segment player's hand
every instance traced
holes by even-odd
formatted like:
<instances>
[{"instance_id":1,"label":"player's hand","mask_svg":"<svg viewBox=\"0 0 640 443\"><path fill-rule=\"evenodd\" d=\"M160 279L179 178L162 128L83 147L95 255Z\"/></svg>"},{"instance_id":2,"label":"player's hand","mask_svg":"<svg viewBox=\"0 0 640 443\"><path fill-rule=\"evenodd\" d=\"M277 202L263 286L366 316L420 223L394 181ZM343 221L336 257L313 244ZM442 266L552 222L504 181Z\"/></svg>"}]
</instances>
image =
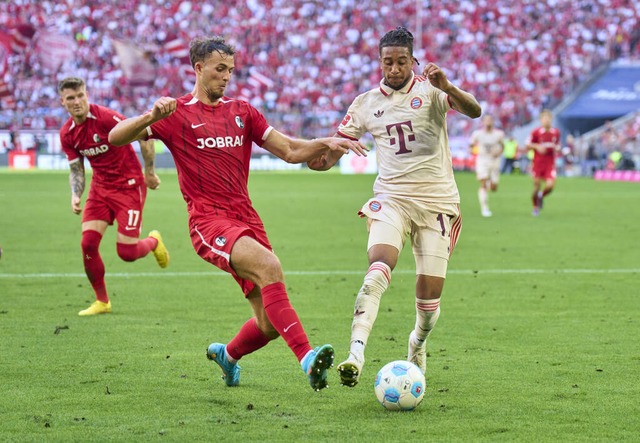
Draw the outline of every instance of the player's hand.
<instances>
[{"instance_id":1,"label":"player's hand","mask_svg":"<svg viewBox=\"0 0 640 443\"><path fill-rule=\"evenodd\" d=\"M161 181L159 177L154 173L156 172L145 172L144 178L145 184L149 189L155 190L159 188Z\"/></svg>"},{"instance_id":2,"label":"player's hand","mask_svg":"<svg viewBox=\"0 0 640 443\"><path fill-rule=\"evenodd\" d=\"M73 195L72 194L71 201L71 206L72 212L76 214L80 214L82 211L81 202L81 198L77 196Z\"/></svg>"},{"instance_id":3,"label":"player's hand","mask_svg":"<svg viewBox=\"0 0 640 443\"><path fill-rule=\"evenodd\" d=\"M357 156L366 156L369 149L365 145L360 142L340 137L329 137L327 140L327 147L332 151L337 151L345 154L350 151L354 152Z\"/></svg>"},{"instance_id":4,"label":"player's hand","mask_svg":"<svg viewBox=\"0 0 640 443\"><path fill-rule=\"evenodd\" d=\"M327 164L327 156L328 155L325 154L308 161L307 164L308 167L313 170L322 171L328 169Z\"/></svg>"},{"instance_id":5,"label":"player's hand","mask_svg":"<svg viewBox=\"0 0 640 443\"><path fill-rule=\"evenodd\" d=\"M423 70L423 76L427 78L433 86L443 91L445 91L451 87L451 85L445 73L434 63L430 62L425 67Z\"/></svg>"},{"instance_id":6,"label":"player's hand","mask_svg":"<svg viewBox=\"0 0 640 443\"><path fill-rule=\"evenodd\" d=\"M160 120L172 114L176 110L177 104L177 99L170 97L161 97L155 101L151 114L154 121Z\"/></svg>"}]
</instances>

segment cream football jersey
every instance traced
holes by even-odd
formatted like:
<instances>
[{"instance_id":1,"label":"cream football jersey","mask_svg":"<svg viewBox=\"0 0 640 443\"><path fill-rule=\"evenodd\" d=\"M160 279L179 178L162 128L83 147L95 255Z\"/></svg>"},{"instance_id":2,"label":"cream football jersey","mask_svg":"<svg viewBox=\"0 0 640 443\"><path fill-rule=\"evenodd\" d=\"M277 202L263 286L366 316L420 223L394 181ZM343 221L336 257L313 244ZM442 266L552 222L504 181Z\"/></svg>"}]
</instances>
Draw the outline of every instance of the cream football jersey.
<instances>
[{"instance_id":1,"label":"cream football jersey","mask_svg":"<svg viewBox=\"0 0 640 443\"><path fill-rule=\"evenodd\" d=\"M502 130L493 128L490 132L483 128L482 129L478 129L473 132L471 138L471 143L474 145L478 144L478 159L485 159L490 160L501 154L503 147L504 133Z\"/></svg>"},{"instance_id":2,"label":"cream football jersey","mask_svg":"<svg viewBox=\"0 0 640 443\"><path fill-rule=\"evenodd\" d=\"M446 124L446 114L451 108L447 94L431 85L424 77L413 75L411 80L400 90L395 90L380 82L380 86L356 97L338 129L338 135L358 141L367 131L373 136L376 146L378 173L373 189L375 195L385 195L410 198L426 202L459 203L459 194L454 178Z\"/></svg>"}]
</instances>

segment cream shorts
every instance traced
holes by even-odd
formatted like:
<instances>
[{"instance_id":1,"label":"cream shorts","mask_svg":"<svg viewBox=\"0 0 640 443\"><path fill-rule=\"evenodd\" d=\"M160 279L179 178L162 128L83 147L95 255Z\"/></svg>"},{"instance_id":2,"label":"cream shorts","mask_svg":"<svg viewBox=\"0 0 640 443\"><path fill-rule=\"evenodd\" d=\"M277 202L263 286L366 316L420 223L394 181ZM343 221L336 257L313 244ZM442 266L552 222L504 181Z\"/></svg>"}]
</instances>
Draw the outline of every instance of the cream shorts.
<instances>
[{"instance_id":1,"label":"cream shorts","mask_svg":"<svg viewBox=\"0 0 640 443\"><path fill-rule=\"evenodd\" d=\"M490 180L491 183L498 184L499 182L501 161L500 157L478 157L476 163L476 176L478 180Z\"/></svg>"},{"instance_id":2,"label":"cream shorts","mask_svg":"<svg viewBox=\"0 0 640 443\"><path fill-rule=\"evenodd\" d=\"M461 230L461 218L458 203L427 203L395 198L387 196L377 196L366 203L358 213L363 217L368 217L369 236L367 249L378 244L385 244L393 246L400 252L403 248L405 241L410 238L416 265L416 273L445 278L449 258L455 246Z\"/></svg>"}]
</instances>

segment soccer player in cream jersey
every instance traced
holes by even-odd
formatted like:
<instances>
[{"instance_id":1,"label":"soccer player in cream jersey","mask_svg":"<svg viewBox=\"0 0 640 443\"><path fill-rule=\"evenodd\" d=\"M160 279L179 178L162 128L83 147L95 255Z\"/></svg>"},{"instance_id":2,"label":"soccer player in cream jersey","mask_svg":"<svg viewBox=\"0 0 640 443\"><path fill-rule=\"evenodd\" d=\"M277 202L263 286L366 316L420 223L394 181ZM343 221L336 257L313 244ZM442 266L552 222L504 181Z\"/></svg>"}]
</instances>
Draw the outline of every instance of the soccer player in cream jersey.
<instances>
[{"instance_id":1,"label":"soccer player in cream jersey","mask_svg":"<svg viewBox=\"0 0 640 443\"><path fill-rule=\"evenodd\" d=\"M406 240L410 238L415 258L417 279L415 297L416 321L408 340L408 360L416 364L424 373L426 366L426 341L440 314L440 301L449 257L457 241L461 226L458 190L454 179L446 125L446 113L453 109L475 119L481 114L481 107L472 95L454 86L435 63L428 63L423 70L423 77L414 75L413 36L406 28L399 27L383 36L379 43L380 62L383 78L378 87L356 97L338 129L338 135L356 141L368 131L375 139L379 172L374 185L374 197L363 205L358 214L366 218L369 231L368 250L369 267L356 299L348 358L338 366L342 384L351 387L357 385L365 360L365 347L378 312L381 297L390 284L391 275ZM328 152L308 162L310 169L327 170L343 155L338 152Z\"/></svg>"},{"instance_id":2,"label":"soccer player in cream jersey","mask_svg":"<svg viewBox=\"0 0 640 443\"><path fill-rule=\"evenodd\" d=\"M472 134L471 139L471 146L477 146L478 150L476 161L476 174L479 184L478 197L481 209L482 216L487 217L493 216L488 203L488 191L496 192L498 186L500 174L500 165L502 153L504 149L504 132L494 127L494 121L492 115L485 115L482 120L483 124L483 128L475 130Z\"/></svg>"}]
</instances>

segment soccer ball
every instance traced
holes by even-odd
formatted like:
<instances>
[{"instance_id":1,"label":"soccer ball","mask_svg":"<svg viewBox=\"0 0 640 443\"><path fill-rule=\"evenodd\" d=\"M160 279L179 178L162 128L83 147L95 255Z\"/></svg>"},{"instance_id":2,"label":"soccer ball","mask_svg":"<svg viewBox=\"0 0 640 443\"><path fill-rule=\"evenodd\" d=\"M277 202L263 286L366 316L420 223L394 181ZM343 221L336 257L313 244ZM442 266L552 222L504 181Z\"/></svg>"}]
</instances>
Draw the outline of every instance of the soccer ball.
<instances>
[{"instance_id":1,"label":"soccer ball","mask_svg":"<svg viewBox=\"0 0 640 443\"><path fill-rule=\"evenodd\" d=\"M381 405L388 410L396 411L400 410L405 411L409 411L415 409L422 401L426 384L424 375L420 369L413 363L399 360L391 362L382 367L378 373L374 384L375 392L377 398Z\"/></svg>"}]
</instances>

